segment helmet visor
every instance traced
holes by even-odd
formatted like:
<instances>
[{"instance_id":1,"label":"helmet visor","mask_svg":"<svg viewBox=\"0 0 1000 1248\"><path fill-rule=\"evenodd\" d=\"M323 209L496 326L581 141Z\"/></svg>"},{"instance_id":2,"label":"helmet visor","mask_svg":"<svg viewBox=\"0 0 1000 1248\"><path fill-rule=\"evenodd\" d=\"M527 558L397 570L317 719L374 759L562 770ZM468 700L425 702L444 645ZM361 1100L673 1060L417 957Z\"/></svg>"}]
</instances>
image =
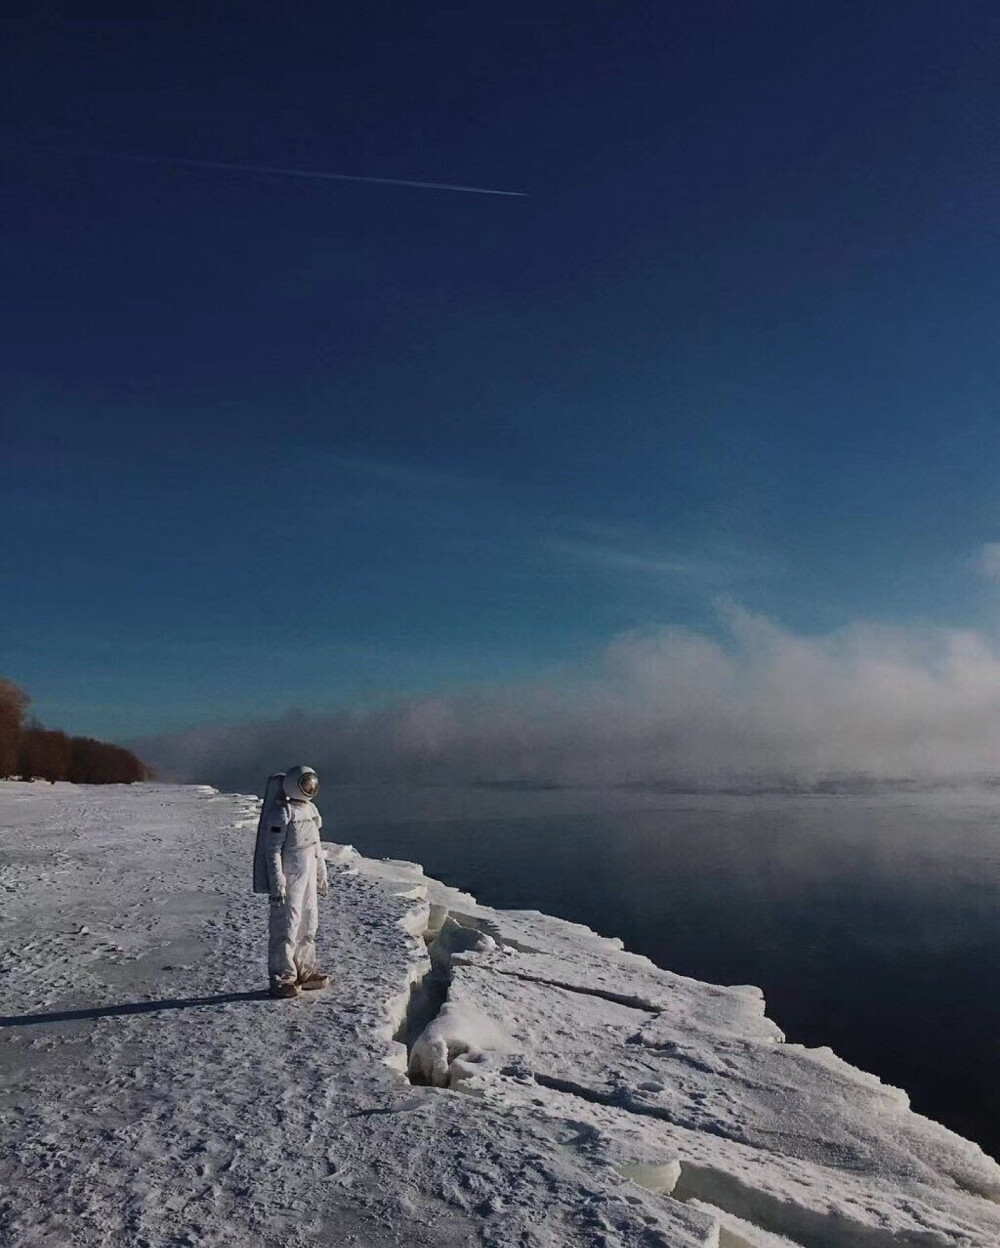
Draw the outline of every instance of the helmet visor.
<instances>
[{"instance_id":1,"label":"helmet visor","mask_svg":"<svg viewBox=\"0 0 1000 1248\"><path fill-rule=\"evenodd\" d=\"M313 772L307 772L299 779L299 788L308 798L312 798L318 792L319 786L318 776Z\"/></svg>"}]
</instances>

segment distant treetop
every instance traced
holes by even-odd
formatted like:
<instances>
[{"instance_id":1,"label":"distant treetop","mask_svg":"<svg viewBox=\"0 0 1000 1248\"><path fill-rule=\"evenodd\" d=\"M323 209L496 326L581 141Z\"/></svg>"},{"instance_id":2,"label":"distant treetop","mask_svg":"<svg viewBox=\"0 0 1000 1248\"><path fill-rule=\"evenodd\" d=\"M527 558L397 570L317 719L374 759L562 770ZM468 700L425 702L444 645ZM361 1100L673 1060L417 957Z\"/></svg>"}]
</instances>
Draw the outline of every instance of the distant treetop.
<instances>
[{"instance_id":1,"label":"distant treetop","mask_svg":"<svg viewBox=\"0 0 1000 1248\"><path fill-rule=\"evenodd\" d=\"M22 689L10 680L0 677L0 777L9 778L15 776L25 779L61 780L83 784L128 783L152 779L152 771L131 752L119 746L86 737L71 737L60 730L47 729L34 720L24 721L30 699Z\"/></svg>"}]
</instances>

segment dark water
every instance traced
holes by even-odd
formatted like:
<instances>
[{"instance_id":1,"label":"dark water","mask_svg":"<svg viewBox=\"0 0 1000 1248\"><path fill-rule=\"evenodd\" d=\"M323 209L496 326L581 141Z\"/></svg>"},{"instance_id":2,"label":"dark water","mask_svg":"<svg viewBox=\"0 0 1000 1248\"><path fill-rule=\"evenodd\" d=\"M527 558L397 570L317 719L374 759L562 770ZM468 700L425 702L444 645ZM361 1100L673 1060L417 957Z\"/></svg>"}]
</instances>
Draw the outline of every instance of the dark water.
<instances>
[{"instance_id":1,"label":"dark water","mask_svg":"<svg viewBox=\"0 0 1000 1248\"><path fill-rule=\"evenodd\" d=\"M830 1045L843 1058L910 1092L913 1107L1000 1154L1000 793L971 790L921 795L786 797L646 797L656 808L595 814L534 813L495 818L343 823L329 834L369 855L404 857L421 862L430 873L494 906L543 910L622 938L629 948L674 971L714 982L759 984L765 991L769 1014L794 1042Z\"/></svg>"}]
</instances>

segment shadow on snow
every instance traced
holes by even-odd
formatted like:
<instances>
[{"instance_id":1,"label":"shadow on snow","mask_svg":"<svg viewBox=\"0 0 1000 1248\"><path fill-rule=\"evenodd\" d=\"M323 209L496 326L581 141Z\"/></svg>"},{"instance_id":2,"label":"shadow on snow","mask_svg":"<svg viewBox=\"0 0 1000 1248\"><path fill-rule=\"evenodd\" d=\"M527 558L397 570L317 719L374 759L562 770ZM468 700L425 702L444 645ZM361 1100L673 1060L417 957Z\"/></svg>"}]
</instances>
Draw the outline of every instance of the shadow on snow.
<instances>
[{"instance_id":1,"label":"shadow on snow","mask_svg":"<svg viewBox=\"0 0 1000 1248\"><path fill-rule=\"evenodd\" d=\"M243 1002L269 1000L269 992L265 989L248 992L219 994L220 995L186 998L176 998L127 1003L44 1013L4 1016L0 1016L0 1029L34 1025L115 1017Z\"/></svg>"}]
</instances>

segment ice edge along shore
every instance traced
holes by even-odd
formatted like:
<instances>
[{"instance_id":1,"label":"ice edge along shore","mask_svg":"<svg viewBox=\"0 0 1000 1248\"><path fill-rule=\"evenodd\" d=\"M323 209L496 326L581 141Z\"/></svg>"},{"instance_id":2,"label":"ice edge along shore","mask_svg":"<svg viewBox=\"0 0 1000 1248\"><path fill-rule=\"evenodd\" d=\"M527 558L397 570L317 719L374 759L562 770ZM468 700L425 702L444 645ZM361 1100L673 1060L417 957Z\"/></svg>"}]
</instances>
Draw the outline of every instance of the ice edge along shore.
<instances>
[{"instance_id":1,"label":"ice edge along shore","mask_svg":"<svg viewBox=\"0 0 1000 1248\"><path fill-rule=\"evenodd\" d=\"M587 929L538 913L496 911L425 875L417 864L364 859L348 846L328 845L332 890L321 912L320 949L333 988L289 1003L263 996L266 904L248 892L257 799L198 787L134 786L99 789L0 783L0 1123L0 1245L371 1244L705 1248L879 1248L883 1245L1000 1245L1000 1168L975 1145L911 1111L905 1094L822 1050L785 1043L756 988L713 986L672 974Z\"/></svg>"}]
</instances>

